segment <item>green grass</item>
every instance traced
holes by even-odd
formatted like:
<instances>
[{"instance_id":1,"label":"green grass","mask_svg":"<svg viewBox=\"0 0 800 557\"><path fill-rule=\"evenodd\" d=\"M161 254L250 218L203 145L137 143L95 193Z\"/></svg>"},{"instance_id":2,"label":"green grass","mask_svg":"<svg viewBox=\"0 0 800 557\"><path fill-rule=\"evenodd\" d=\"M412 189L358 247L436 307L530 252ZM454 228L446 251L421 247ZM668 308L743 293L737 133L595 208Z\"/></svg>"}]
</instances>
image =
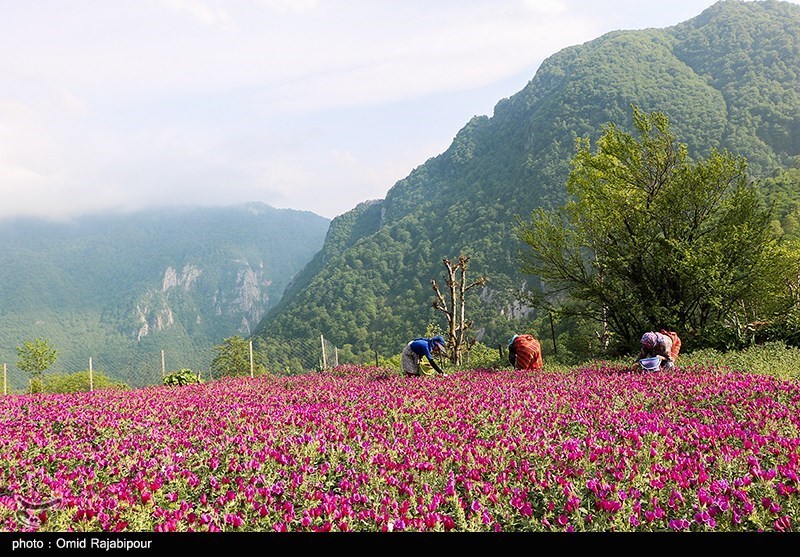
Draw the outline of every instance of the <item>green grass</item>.
<instances>
[{"instance_id":1,"label":"green grass","mask_svg":"<svg viewBox=\"0 0 800 557\"><path fill-rule=\"evenodd\" d=\"M679 355L676 365L682 368L696 366L711 367L764 375L770 375L783 380L800 380L800 348L788 346L782 342L772 342L761 345L757 345L738 351L721 352L713 349L705 349ZM635 363L635 356L624 358L613 358L605 360L588 360L578 365L572 365L545 360L545 371L567 371L571 369L603 365L611 367L629 368Z\"/></svg>"},{"instance_id":2,"label":"green grass","mask_svg":"<svg viewBox=\"0 0 800 557\"><path fill-rule=\"evenodd\" d=\"M765 375L771 375L784 380L800 380L800 348L788 346L781 342L771 342L763 345L753 346L744 350L723 353L713 350L702 350L684 355L679 355L678 364L683 367L693 365L711 365Z\"/></svg>"},{"instance_id":3,"label":"green grass","mask_svg":"<svg viewBox=\"0 0 800 557\"><path fill-rule=\"evenodd\" d=\"M678 356L677 366L682 368L694 366L709 367L773 376L786 380L800 380L800 348L788 346L782 342L771 342L760 345L755 345L744 350L724 352L711 349L705 349L692 352L683 352ZM631 369L635 363L635 356L600 359L596 358L577 363L569 363L544 355L544 370L550 372L567 372L574 369L600 366ZM512 369L507 360L499 358L496 350L487 350L473 355L472 361L467 362L458 369L488 368L502 370ZM381 360L381 366L400 371L400 354L390 358ZM446 371L452 371L456 369L442 361Z\"/></svg>"}]
</instances>

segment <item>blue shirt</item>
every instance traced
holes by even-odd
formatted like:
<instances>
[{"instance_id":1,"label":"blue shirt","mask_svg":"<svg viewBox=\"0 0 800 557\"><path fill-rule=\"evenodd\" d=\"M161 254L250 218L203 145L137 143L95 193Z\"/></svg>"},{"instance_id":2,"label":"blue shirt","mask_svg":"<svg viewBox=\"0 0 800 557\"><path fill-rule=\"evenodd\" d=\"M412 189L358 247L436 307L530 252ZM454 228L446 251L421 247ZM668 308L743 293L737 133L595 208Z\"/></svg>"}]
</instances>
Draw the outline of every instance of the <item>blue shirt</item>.
<instances>
[{"instance_id":1,"label":"blue shirt","mask_svg":"<svg viewBox=\"0 0 800 557\"><path fill-rule=\"evenodd\" d=\"M421 357L424 356L429 360L432 360L432 354L431 347L433 343L430 339L423 338L414 340L408 345L413 352Z\"/></svg>"}]
</instances>

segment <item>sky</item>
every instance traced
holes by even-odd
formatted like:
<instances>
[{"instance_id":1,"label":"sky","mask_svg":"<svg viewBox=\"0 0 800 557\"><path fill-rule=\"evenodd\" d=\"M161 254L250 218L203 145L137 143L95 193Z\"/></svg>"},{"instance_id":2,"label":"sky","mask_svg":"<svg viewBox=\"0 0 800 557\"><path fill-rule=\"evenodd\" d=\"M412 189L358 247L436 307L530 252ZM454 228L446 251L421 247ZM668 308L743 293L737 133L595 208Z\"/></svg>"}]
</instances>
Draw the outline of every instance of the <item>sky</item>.
<instances>
[{"instance_id":1,"label":"sky","mask_svg":"<svg viewBox=\"0 0 800 557\"><path fill-rule=\"evenodd\" d=\"M101 212L126 212L181 205L223 206L254 202L310 212L332 219L364 201L384 198L393 185L427 160L444 152L460 129L475 115L492 115L495 104L523 89L544 60L564 48L590 41L610 31L668 27L699 15L712 0L29 0L0 0L0 219L15 216L73 219Z\"/></svg>"}]
</instances>

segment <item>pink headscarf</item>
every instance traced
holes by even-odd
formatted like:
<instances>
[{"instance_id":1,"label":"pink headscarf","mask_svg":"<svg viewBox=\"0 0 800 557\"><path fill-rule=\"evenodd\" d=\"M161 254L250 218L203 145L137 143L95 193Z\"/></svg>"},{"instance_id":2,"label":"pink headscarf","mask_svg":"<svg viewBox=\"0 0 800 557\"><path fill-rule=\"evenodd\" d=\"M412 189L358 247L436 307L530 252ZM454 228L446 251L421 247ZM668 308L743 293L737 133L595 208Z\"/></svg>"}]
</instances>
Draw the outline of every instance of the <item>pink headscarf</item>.
<instances>
[{"instance_id":1,"label":"pink headscarf","mask_svg":"<svg viewBox=\"0 0 800 557\"><path fill-rule=\"evenodd\" d=\"M651 349L657 344L658 340L657 334L654 332L646 332L641 339L641 344L647 348Z\"/></svg>"}]
</instances>

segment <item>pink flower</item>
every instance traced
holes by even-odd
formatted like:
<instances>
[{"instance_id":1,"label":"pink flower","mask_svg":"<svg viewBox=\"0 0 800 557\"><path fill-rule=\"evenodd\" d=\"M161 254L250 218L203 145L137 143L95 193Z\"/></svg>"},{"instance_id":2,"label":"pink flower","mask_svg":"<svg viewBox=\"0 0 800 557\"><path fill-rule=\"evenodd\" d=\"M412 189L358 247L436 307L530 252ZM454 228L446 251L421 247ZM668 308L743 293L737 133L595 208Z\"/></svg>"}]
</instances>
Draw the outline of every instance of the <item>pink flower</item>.
<instances>
[{"instance_id":1,"label":"pink flower","mask_svg":"<svg viewBox=\"0 0 800 557\"><path fill-rule=\"evenodd\" d=\"M785 515L775 520L773 524L773 528L777 531L791 531L791 518L787 515Z\"/></svg>"},{"instance_id":2,"label":"pink flower","mask_svg":"<svg viewBox=\"0 0 800 557\"><path fill-rule=\"evenodd\" d=\"M225 523L230 525L236 528L240 527L243 523L242 518L236 514L229 513L225 515Z\"/></svg>"},{"instance_id":3,"label":"pink flower","mask_svg":"<svg viewBox=\"0 0 800 557\"><path fill-rule=\"evenodd\" d=\"M677 530L688 530L692 524L688 520L684 519L671 519L668 525L670 529Z\"/></svg>"}]
</instances>

